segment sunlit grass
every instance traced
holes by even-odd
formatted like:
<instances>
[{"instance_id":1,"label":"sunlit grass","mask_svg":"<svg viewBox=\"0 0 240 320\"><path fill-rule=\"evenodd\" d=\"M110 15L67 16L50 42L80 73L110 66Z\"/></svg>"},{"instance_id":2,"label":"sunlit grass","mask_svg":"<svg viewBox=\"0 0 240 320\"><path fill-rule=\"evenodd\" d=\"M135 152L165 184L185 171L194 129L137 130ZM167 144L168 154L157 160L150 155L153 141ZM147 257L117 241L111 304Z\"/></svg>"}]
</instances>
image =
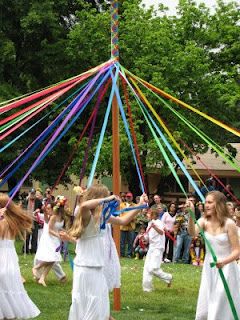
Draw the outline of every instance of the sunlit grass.
<instances>
[{"instance_id":1,"label":"sunlit grass","mask_svg":"<svg viewBox=\"0 0 240 320\"><path fill-rule=\"evenodd\" d=\"M154 279L154 284L155 290L149 294L142 291L142 276L144 260L125 259L121 259L122 273L121 302L121 312L111 312L116 320L183 320L194 320L198 292L201 269L190 265L172 264L164 264L162 269L173 274L174 278L172 287L168 289L164 282ZM36 319L43 320L56 320L67 319L71 301L72 273L70 266L68 262L63 263L63 268L67 275L68 279L67 283L63 284L59 283L52 271L47 278L47 288L40 286L33 280L31 272L32 264L34 256L28 254L25 258L21 253L21 243L17 241L17 250L19 254L19 261L22 274L27 281L25 287L29 295L41 311L41 315ZM73 247L70 252L73 257ZM111 303L113 298L111 294Z\"/></svg>"}]
</instances>

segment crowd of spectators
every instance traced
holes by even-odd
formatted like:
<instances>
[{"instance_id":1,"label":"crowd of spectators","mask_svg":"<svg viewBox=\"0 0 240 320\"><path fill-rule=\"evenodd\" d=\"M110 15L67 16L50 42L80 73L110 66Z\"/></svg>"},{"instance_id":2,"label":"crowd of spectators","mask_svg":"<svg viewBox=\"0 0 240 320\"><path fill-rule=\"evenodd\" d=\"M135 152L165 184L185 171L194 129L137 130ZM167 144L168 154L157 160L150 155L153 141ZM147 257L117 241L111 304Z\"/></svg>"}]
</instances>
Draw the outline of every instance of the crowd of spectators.
<instances>
[{"instance_id":1,"label":"crowd of spectators","mask_svg":"<svg viewBox=\"0 0 240 320\"><path fill-rule=\"evenodd\" d=\"M165 250L163 256L163 262L168 263L172 262L188 264L191 263L196 266L202 266L203 264L205 251L205 246L201 237L193 238L189 235L188 230L189 211L184 202L182 203L178 203L173 201L169 203L164 203L160 195L158 193L153 195L149 195L149 206L150 210L155 208L158 212L158 217L163 223L165 231ZM148 244L144 239L146 238L148 221L147 218L147 210L145 209L139 213L134 222L132 222L127 226L121 227L121 257L125 257L139 259L144 258L147 252ZM233 198L234 192L231 186L229 184L221 191L225 194L230 215L236 222L240 224L240 214L238 214L240 210L238 203L234 201L236 197ZM195 210L195 216L197 221L204 213L204 205L195 194L191 194L186 200L190 201L194 204ZM120 196L122 201L121 208L134 204L137 205L138 201L138 196L134 201L132 192L125 193L123 191ZM205 185L201 190L205 197L209 190L210 191L216 190L216 185L213 179L211 178L206 181Z\"/></svg>"},{"instance_id":2,"label":"crowd of spectators","mask_svg":"<svg viewBox=\"0 0 240 320\"><path fill-rule=\"evenodd\" d=\"M184 203L178 203L174 201L167 203L164 202L159 194L149 194L149 209L142 209L133 222L125 226L120 226L120 253L121 257L140 259L144 258L147 253L148 245L146 239L148 221L147 210L157 210L159 219L161 220L164 226L165 236L165 250L163 256L163 262L168 263L172 262L179 263L189 263L200 266L203 264L205 248L201 238L192 238L188 233L187 227L189 218L189 212ZM46 188L44 193L39 189L32 189L27 193L21 193L19 202L22 206L32 213L34 217L34 221L32 229L32 233L27 235L23 250L26 254L31 253L36 253L37 245L43 224L41 220L41 213L43 205L54 202L54 198L51 194L50 188ZM234 192L229 184L222 192L226 195L230 215L240 224L240 216L235 214L240 210L236 202L234 202L232 196ZM139 201L139 195L134 199L133 193L129 191L127 192L121 192L120 197L121 200L120 209L134 205L137 206ZM200 202L196 195L192 194L187 199L194 204L195 210L195 216L197 221L204 213L204 204ZM201 192L206 195L208 190L210 191L215 190L216 186L213 179L207 179L205 186L201 188ZM74 219L74 215L69 208L69 214Z\"/></svg>"}]
</instances>

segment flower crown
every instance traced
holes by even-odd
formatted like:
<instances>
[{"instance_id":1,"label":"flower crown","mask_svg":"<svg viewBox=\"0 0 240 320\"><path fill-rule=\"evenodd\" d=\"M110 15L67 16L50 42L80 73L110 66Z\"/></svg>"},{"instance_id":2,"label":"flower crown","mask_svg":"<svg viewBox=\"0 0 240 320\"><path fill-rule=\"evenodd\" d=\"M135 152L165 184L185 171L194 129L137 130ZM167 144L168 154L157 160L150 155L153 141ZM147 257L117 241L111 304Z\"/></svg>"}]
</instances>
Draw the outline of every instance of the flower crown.
<instances>
[{"instance_id":1,"label":"flower crown","mask_svg":"<svg viewBox=\"0 0 240 320\"><path fill-rule=\"evenodd\" d=\"M55 211L59 209L60 207L64 207L67 201L67 198L65 196L59 195L56 197L55 205L53 209Z\"/></svg>"}]
</instances>

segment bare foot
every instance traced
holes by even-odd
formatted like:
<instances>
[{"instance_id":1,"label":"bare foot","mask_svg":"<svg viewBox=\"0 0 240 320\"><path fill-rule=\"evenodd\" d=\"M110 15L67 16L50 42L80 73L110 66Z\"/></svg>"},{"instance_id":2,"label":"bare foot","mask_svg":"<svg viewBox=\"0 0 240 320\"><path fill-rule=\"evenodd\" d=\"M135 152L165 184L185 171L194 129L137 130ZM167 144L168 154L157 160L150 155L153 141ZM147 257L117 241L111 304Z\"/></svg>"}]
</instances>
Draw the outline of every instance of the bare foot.
<instances>
[{"instance_id":1,"label":"bare foot","mask_svg":"<svg viewBox=\"0 0 240 320\"><path fill-rule=\"evenodd\" d=\"M170 288L172 286L173 276L169 283L167 283L167 287Z\"/></svg>"},{"instance_id":2,"label":"bare foot","mask_svg":"<svg viewBox=\"0 0 240 320\"><path fill-rule=\"evenodd\" d=\"M58 280L62 283L66 283L67 279L65 275L64 277L63 277L60 279Z\"/></svg>"},{"instance_id":3,"label":"bare foot","mask_svg":"<svg viewBox=\"0 0 240 320\"><path fill-rule=\"evenodd\" d=\"M109 320L115 320L110 314Z\"/></svg>"},{"instance_id":4,"label":"bare foot","mask_svg":"<svg viewBox=\"0 0 240 320\"><path fill-rule=\"evenodd\" d=\"M32 271L33 275L35 279L39 280L40 278L40 276L38 270L34 267L33 266Z\"/></svg>"},{"instance_id":5,"label":"bare foot","mask_svg":"<svg viewBox=\"0 0 240 320\"><path fill-rule=\"evenodd\" d=\"M45 287L47 287L46 283L45 283L44 279L40 279L39 278L38 283Z\"/></svg>"}]
</instances>

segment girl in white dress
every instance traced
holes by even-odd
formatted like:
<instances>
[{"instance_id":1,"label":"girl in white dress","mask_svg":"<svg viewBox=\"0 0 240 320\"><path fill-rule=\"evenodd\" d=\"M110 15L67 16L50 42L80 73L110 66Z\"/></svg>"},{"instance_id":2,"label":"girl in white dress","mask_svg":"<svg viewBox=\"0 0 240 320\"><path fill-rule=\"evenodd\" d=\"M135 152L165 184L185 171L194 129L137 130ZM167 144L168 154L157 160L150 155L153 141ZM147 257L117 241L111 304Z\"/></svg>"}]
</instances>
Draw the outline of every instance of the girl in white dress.
<instances>
[{"instance_id":1,"label":"girl in white dress","mask_svg":"<svg viewBox=\"0 0 240 320\"><path fill-rule=\"evenodd\" d=\"M49 222L46 221L44 222L43 233L36 253L35 260L40 261L39 264L35 265L32 270L34 276L39 279L38 283L46 287L46 283L45 280L54 263L62 261L61 250L56 250L61 246L61 241L59 231L63 229L64 225L64 205L54 206L53 215L49 217Z\"/></svg>"},{"instance_id":2,"label":"girl in white dress","mask_svg":"<svg viewBox=\"0 0 240 320\"><path fill-rule=\"evenodd\" d=\"M6 209L5 207L9 201L9 197L4 194L0 194L0 270L0 319L27 319L36 317L40 314L39 310L29 297L26 292L22 282L18 260L14 244L15 237L18 235L23 239L23 234L26 232L31 232L32 223L32 219L27 212L23 211L20 207L16 205L11 201Z\"/></svg>"},{"instance_id":3,"label":"girl in white dress","mask_svg":"<svg viewBox=\"0 0 240 320\"><path fill-rule=\"evenodd\" d=\"M44 225L42 231L45 230L43 234L47 233L48 229L47 225L51 216L53 215L54 202L50 202L52 203L46 203L43 209L44 213L44 217L42 218L44 222ZM62 283L66 282L66 275L61 266L60 262L55 262L53 266L52 265L52 270L55 274L59 281ZM43 270L42 269L38 269L37 273L37 277L35 274L34 278L38 281L40 278ZM36 259L36 255L35 254L34 262L33 266L39 265L40 261ZM38 247L39 246L41 239L40 240L38 243ZM45 242L45 240L42 241Z\"/></svg>"},{"instance_id":4,"label":"girl in white dress","mask_svg":"<svg viewBox=\"0 0 240 320\"><path fill-rule=\"evenodd\" d=\"M109 196L109 190L104 186L99 184L91 187L84 193L82 204L81 202L79 213L76 215L73 226L68 233L64 232L60 232L62 239L68 241L76 242L76 256L74 260L72 300L69 316L69 320L110 320L109 293L107 283L104 274L104 253L105 255L103 232L100 228L100 221L102 209L102 203L107 201L116 200L121 201L116 195ZM128 224L135 216L140 211L136 209L128 212L128 214L120 218L111 216L108 221L115 224ZM140 205L147 199L142 196Z\"/></svg>"},{"instance_id":5,"label":"girl in white dress","mask_svg":"<svg viewBox=\"0 0 240 320\"><path fill-rule=\"evenodd\" d=\"M233 220L229 217L229 213L226 204L226 199L223 193L216 191L210 191L206 198L204 216L198 220L199 225L205 232L205 236L210 243L217 257L216 267L211 268L210 263L214 261L211 254L206 244L206 255L204 263L196 313L196 320L233 320L234 318L218 269L222 269L224 275L228 285L234 304L239 319L240 317L240 277L236 261L239 256L239 242L237 228ZM190 236L197 236L199 232L199 227L195 225L192 218L190 218L188 227ZM189 200L188 204L193 212L194 207Z\"/></svg>"}]
</instances>

